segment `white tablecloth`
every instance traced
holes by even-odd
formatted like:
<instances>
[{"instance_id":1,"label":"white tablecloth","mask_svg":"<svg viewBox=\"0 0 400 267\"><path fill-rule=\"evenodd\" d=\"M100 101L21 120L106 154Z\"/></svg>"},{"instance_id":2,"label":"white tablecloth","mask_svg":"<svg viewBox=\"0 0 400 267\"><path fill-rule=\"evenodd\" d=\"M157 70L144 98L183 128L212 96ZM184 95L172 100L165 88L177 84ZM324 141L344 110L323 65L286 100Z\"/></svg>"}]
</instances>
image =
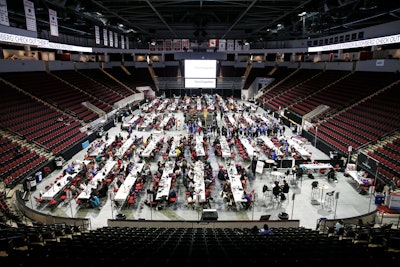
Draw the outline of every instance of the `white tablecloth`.
<instances>
[{"instance_id":1,"label":"white tablecloth","mask_svg":"<svg viewBox=\"0 0 400 267\"><path fill-rule=\"evenodd\" d=\"M172 178L170 174L173 174L174 163L171 161L167 161L165 164L165 165L162 176L159 182L159 185L158 190L156 196L156 200L160 200L162 197L166 197L168 200L171 184Z\"/></svg>"},{"instance_id":2,"label":"white tablecloth","mask_svg":"<svg viewBox=\"0 0 400 267\"><path fill-rule=\"evenodd\" d=\"M316 164L311 163L309 164L299 164L300 168L302 168L306 170L317 169L329 169L334 167L331 164L327 163L314 163Z\"/></svg>"},{"instance_id":3,"label":"white tablecloth","mask_svg":"<svg viewBox=\"0 0 400 267\"><path fill-rule=\"evenodd\" d=\"M249 157L251 157L255 154L255 150L251 144L246 138L244 138L240 139L240 140L242 144L246 150L247 153Z\"/></svg>"},{"instance_id":4,"label":"white tablecloth","mask_svg":"<svg viewBox=\"0 0 400 267\"><path fill-rule=\"evenodd\" d=\"M225 157L230 157L231 155L231 153L230 148L225 136L220 136L220 142L222 154L222 157L227 158Z\"/></svg>"},{"instance_id":5,"label":"white tablecloth","mask_svg":"<svg viewBox=\"0 0 400 267\"><path fill-rule=\"evenodd\" d=\"M132 138L130 138L126 140L118 150L117 150L115 155L118 157L122 158L126 151L133 145L134 141Z\"/></svg>"},{"instance_id":6,"label":"white tablecloth","mask_svg":"<svg viewBox=\"0 0 400 267\"><path fill-rule=\"evenodd\" d=\"M42 196L42 199L47 200L51 200L61 192L66 186L66 185L70 183L70 179L71 180L76 177L80 170L80 168L77 168L75 172L71 174L67 174L65 175L55 183L54 183L52 187L47 190ZM84 161L83 163L87 165L88 163L89 165L89 161ZM80 165L75 165L78 166Z\"/></svg>"},{"instance_id":7,"label":"white tablecloth","mask_svg":"<svg viewBox=\"0 0 400 267\"><path fill-rule=\"evenodd\" d=\"M96 174L88 184L87 188L81 192L78 196L78 199L89 199L92 191L94 189L97 187L98 181L102 181L109 173L113 169L117 162L115 161L107 161L105 166Z\"/></svg>"},{"instance_id":8,"label":"white tablecloth","mask_svg":"<svg viewBox=\"0 0 400 267\"><path fill-rule=\"evenodd\" d=\"M197 201L203 202L206 200L205 197L205 192L204 173L204 164L200 161L196 161L193 172L194 172L194 175L193 180L195 188L194 187L194 192L193 199Z\"/></svg>"},{"instance_id":9,"label":"white tablecloth","mask_svg":"<svg viewBox=\"0 0 400 267\"><path fill-rule=\"evenodd\" d=\"M151 153L155 148L157 144L161 141L163 137L161 136L153 136L152 140L150 142L143 151L142 150L141 156L145 157L149 157Z\"/></svg>"},{"instance_id":10,"label":"white tablecloth","mask_svg":"<svg viewBox=\"0 0 400 267\"><path fill-rule=\"evenodd\" d=\"M258 138L264 142L268 148L269 148L275 151L278 156L282 156L283 155L282 151L280 151L270 139L268 136L259 136Z\"/></svg>"},{"instance_id":11,"label":"white tablecloth","mask_svg":"<svg viewBox=\"0 0 400 267\"><path fill-rule=\"evenodd\" d=\"M243 202L247 202L247 200L243 198L244 192L243 186L241 180L240 181L240 176L237 172L236 166L232 165L231 165L227 167L227 171L228 175L231 185L231 190L233 195L234 201L238 203Z\"/></svg>"},{"instance_id":12,"label":"white tablecloth","mask_svg":"<svg viewBox=\"0 0 400 267\"><path fill-rule=\"evenodd\" d=\"M203 136L201 136L197 135L196 138L196 149L195 147L197 155L198 156L205 156L205 153L203 143Z\"/></svg>"},{"instance_id":13,"label":"white tablecloth","mask_svg":"<svg viewBox=\"0 0 400 267\"><path fill-rule=\"evenodd\" d=\"M144 163L135 163L134 167L125 179L123 184L120 186L114 198L115 201L122 202L126 201L127 198L133 185L135 184L136 180L138 177L137 172L141 173L142 169L143 169Z\"/></svg>"},{"instance_id":14,"label":"white tablecloth","mask_svg":"<svg viewBox=\"0 0 400 267\"><path fill-rule=\"evenodd\" d=\"M293 147L303 158L309 158L311 157L311 153L305 148L300 144L294 140L292 139L288 139L287 141L289 145Z\"/></svg>"}]
</instances>

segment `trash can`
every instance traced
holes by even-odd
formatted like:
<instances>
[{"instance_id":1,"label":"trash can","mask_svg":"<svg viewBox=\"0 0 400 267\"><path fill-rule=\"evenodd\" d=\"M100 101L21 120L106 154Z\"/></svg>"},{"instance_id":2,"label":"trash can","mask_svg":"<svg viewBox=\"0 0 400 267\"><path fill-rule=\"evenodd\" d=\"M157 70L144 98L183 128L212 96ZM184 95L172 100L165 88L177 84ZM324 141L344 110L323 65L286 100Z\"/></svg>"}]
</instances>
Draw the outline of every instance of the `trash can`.
<instances>
[{"instance_id":1,"label":"trash can","mask_svg":"<svg viewBox=\"0 0 400 267\"><path fill-rule=\"evenodd\" d=\"M121 213L118 213L116 216L116 220L126 220L126 215Z\"/></svg>"},{"instance_id":2,"label":"trash can","mask_svg":"<svg viewBox=\"0 0 400 267\"><path fill-rule=\"evenodd\" d=\"M384 195L380 194L377 194L375 197L375 203L376 205L380 205L384 203Z\"/></svg>"},{"instance_id":3,"label":"trash can","mask_svg":"<svg viewBox=\"0 0 400 267\"><path fill-rule=\"evenodd\" d=\"M56 157L55 160L55 164L58 169L62 169L63 165L63 161L62 158L58 157Z\"/></svg>"},{"instance_id":4,"label":"trash can","mask_svg":"<svg viewBox=\"0 0 400 267\"><path fill-rule=\"evenodd\" d=\"M289 219L289 215L285 212L282 212L278 214L278 218L281 220L288 220Z\"/></svg>"},{"instance_id":5,"label":"trash can","mask_svg":"<svg viewBox=\"0 0 400 267\"><path fill-rule=\"evenodd\" d=\"M35 174L36 183L41 183L42 179L42 172L40 171Z\"/></svg>"},{"instance_id":6,"label":"trash can","mask_svg":"<svg viewBox=\"0 0 400 267\"><path fill-rule=\"evenodd\" d=\"M204 221L217 221L218 219L218 214L216 210L214 209L204 209L202 213L201 220Z\"/></svg>"},{"instance_id":7,"label":"trash can","mask_svg":"<svg viewBox=\"0 0 400 267\"><path fill-rule=\"evenodd\" d=\"M27 191L35 191L36 189L36 185L37 185L35 177L31 176L29 176L26 180Z\"/></svg>"}]
</instances>

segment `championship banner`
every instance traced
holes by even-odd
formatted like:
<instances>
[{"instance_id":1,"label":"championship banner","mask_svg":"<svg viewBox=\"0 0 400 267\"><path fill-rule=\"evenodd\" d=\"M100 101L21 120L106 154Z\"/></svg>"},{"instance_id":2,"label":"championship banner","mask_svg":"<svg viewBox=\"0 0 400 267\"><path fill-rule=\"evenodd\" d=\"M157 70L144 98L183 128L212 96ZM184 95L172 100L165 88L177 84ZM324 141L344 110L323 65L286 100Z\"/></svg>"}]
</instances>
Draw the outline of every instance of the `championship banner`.
<instances>
[{"instance_id":1,"label":"championship banner","mask_svg":"<svg viewBox=\"0 0 400 267\"><path fill-rule=\"evenodd\" d=\"M213 48L213 47L217 47L217 39L210 39L208 43L208 47Z\"/></svg>"},{"instance_id":2,"label":"championship banner","mask_svg":"<svg viewBox=\"0 0 400 267\"><path fill-rule=\"evenodd\" d=\"M37 32L36 16L35 15L34 3L30 1L26 0L24 0L24 8L25 12L26 24L27 30Z\"/></svg>"},{"instance_id":3,"label":"championship banner","mask_svg":"<svg viewBox=\"0 0 400 267\"><path fill-rule=\"evenodd\" d=\"M100 43L100 31L99 26L95 25L95 43L99 45Z\"/></svg>"},{"instance_id":4,"label":"championship banner","mask_svg":"<svg viewBox=\"0 0 400 267\"><path fill-rule=\"evenodd\" d=\"M0 0L0 24L6 26L10 26L9 22L8 13L7 5L6 0Z\"/></svg>"},{"instance_id":5,"label":"championship banner","mask_svg":"<svg viewBox=\"0 0 400 267\"><path fill-rule=\"evenodd\" d=\"M107 29L103 29L103 37L104 45L107 46L108 46L108 34Z\"/></svg>"},{"instance_id":6,"label":"championship banner","mask_svg":"<svg viewBox=\"0 0 400 267\"><path fill-rule=\"evenodd\" d=\"M190 49L190 43L189 39L182 39L182 49L185 49L185 47L187 51L188 50Z\"/></svg>"},{"instance_id":7,"label":"championship banner","mask_svg":"<svg viewBox=\"0 0 400 267\"><path fill-rule=\"evenodd\" d=\"M49 15L50 31L50 35L59 37L58 24L57 11L50 9L49 10Z\"/></svg>"},{"instance_id":8,"label":"championship banner","mask_svg":"<svg viewBox=\"0 0 400 267\"><path fill-rule=\"evenodd\" d=\"M129 38L127 35L125 41L126 45L126 49L129 49Z\"/></svg>"},{"instance_id":9,"label":"championship banner","mask_svg":"<svg viewBox=\"0 0 400 267\"><path fill-rule=\"evenodd\" d=\"M227 51L234 51L234 40L227 40Z\"/></svg>"},{"instance_id":10,"label":"championship banner","mask_svg":"<svg viewBox=\"0 0 400 267\"><path fill-rule=\"evenodd\" d=\"M116 31L114 34L114 47L117 48L118 48L118 34Z\"/></svg>"},{"instance_id":11,"label":"championship banner","mask_svg":"<svg viewBox=\"0 0 400 267\"><path fill-rule=\"evenodd\" d=\"M114 46L113 37L113 32L111 31L109 31L109 46L112 47Z\"/></svg>"},{"instance_id":12,"label":"championship banner","mask_svg":"<svg viewBox=\"0 0 400 267\"><path fill-rule=\"evenodd\" d=\"M240 40L235 40L235 50L238 51L242 50L242 41Z\"/></svg>"},{"instance_id":13,"label":"championship banner","mask_svg":"<svg viewBox=\"0 0 400 267\"><path fill-rule=\"evenodd\" d=\"M121 36L121 48L124 49L125 49L125 38L122 34Z\"/></svg>"},{"instance_id":14,"label":"championship banner","mask_svg":"<svg viewBox=\"0 0 400 267\"><path fill-rule=\"evenodd\" d=\"M156 45L157 52L158 51L163 51L164 49L164 41L162 40L157 40Z\"/></svg>"},{"instance_id":15,"label":"championship banner","mask_svg":"<svg viewBox=\"0 0 400 267\"><path fill-rule=\"evenodd\" d=\"M172 40L168 39L166 40L165 41L165 51L171 51L172 49Z\"/></svg>"},{"instance_id":16,"label":"championship banner","mask_svg":"<svg viewBox=\"0 0 400 267\"><path fill-rule=\"evenodd\" d=\"M174 39L173 42L174 51L180 51L181 49L181 39Z\"/></svg>"},{"instance_id":17,"label":"championship banner","mask_svg":"<svg viewBox=\"0 0 400 267\"><path fill-rule=\"evenodd\" d=\"M219 43L218 41L219 45L219 51L225 51L226 49L226 40L222 39L219 39Z\"/></svg>"}]
</instances>

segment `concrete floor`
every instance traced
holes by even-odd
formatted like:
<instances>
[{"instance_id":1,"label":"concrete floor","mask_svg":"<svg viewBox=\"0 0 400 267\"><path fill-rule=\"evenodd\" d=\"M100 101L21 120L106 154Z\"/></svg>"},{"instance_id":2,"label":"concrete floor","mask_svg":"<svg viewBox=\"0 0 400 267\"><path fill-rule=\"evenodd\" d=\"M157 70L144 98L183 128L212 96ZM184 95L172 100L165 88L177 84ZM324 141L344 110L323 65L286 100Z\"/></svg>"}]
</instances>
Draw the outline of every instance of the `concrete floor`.
<instances>
[{"instance_id":1,"label":"concrete floor","mask_svg":"<svg viewBox=\"0 0 400 267\"><path fill-rule=\"evenodd\" d=\"M318 219L325 217L329 219L352 217L363 214L376 209L373 194L363 195L359 194L355 183L351 177L345 177L342 172L337 173L338 182L328 182L327 177L317 174L315 180L309 179L305 174L302 180L297 180L297 184L291 184L288 196L286 200L278 202L274 200L269 196L264 196L262 190L263 185L272 186L274 179L269 168L264 168L262 174L257 173L255 177L249 179L247 191L255 190L254 207L248 210L243 209L235 210L228 209L219 194L222 186L217 178L212 194L211 208L218 210L218 220L257 220L263 215L270 215L270 220L277 220L279 213L286 212L290 219L300 220L300 226L315 229ZM55 209L51 210L46 206L37 208L34 197L39 197L39 191L45 191L45 186L51 183L61 174L62 170L56 170L37 184L37 189L31 193L31 200L26 204L45 213L60 216L87 218L91 218L91 229L106 226L108 219L113 218L119 213L125 214L127 219L166 220L199 220L201 216L201 208L193 208L185 206L185 194L186 190L181 180L176 183L175 187L179 195L177 203L163 210L157 210L144 204L146 197L145 189L132 207L119 209L111 202L111 195L104 199L100 209L79 208L74 199L66 204L61 204ZM187 135L187 131L171 129L162 133L151 130L150 132L136 131L132 134L146 138L151 134L156 135L164 134L166 136ZM211 165L216 176L220 165L226 165L224 160L215 156L213 151L209 151ZM330 158L308 143L305 147L312 152L312 160L325 160ZM110 137L114 136L120 133L125 137L129 134L125 131L121 131L121 126L119 122L116 127L111 128L108 132ZM311 182L316 181L325 186L324 191L318 190L317 195L312 196L312 189ZM326 193L333 190L339 195L330 203L324 202ZM82 150L66 163L70 164L74 159L83 160L86 150ZM157 170L157 157L151 164L151 171ZM175 116L184 122L183 112L177 112ZM289 137L294 134L287 128L285 132L285 137ZM242 166L247 167L251 162L241 162ZM218 119L219 127L226 122ZM277 168L282 174L286 169ZM257 112L266 113L259 108ZM141 111L136 110L132 116ZM292 180L291 175L287 179ZM132 117L128 116L125 121Z\"/></svg>"}]
</instances>

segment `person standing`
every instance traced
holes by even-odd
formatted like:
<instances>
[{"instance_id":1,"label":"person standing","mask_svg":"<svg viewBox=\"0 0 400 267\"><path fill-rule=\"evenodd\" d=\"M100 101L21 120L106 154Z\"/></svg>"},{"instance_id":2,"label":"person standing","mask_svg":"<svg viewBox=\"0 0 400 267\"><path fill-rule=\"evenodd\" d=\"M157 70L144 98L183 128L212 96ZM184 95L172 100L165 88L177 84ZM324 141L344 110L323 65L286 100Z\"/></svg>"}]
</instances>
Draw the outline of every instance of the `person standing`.
<instances>
[{"instance_id":1,"label":"person standing","mask_svg":"<svg viewBox=\"0 0 400 267\"><path fill-rule=\"evenodd\" d=\"M287 194L288 194L289 190L289 185L286 180L283 180L282 191L282 193Z\"/></svg>"}]
</instances>

